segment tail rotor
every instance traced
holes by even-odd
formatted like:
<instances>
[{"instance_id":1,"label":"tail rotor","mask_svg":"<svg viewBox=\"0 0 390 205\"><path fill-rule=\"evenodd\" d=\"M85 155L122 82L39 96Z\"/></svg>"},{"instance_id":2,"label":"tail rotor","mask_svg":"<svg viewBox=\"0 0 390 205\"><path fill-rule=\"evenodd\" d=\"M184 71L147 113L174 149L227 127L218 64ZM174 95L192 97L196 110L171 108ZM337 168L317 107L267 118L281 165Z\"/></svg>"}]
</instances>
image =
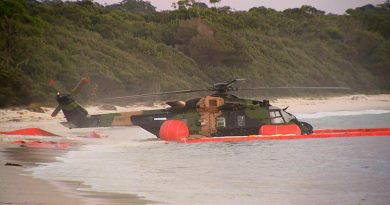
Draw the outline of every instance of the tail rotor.
<instances>
[{"instance_id":1,"label":"tail rotor","mask_svg":"<svg viewBox=\"0 0 390 205\"><path fill-rule=\"evenodd\" d=\"M89 78L87 77L83 77L71 91L72 92L67 91L65 87L60 84L60 83L53 80L51 80L49 81L49 85L53 86L56 90L57 92L56 96L57 100L63 96L69 96L78 94L82 89L83 87L89 83ZM62 108L60 104L58 104L56 108L54 110L51 115L52 117L56 117L59 112L60 112Z\"/></svg>"}]
</instances>

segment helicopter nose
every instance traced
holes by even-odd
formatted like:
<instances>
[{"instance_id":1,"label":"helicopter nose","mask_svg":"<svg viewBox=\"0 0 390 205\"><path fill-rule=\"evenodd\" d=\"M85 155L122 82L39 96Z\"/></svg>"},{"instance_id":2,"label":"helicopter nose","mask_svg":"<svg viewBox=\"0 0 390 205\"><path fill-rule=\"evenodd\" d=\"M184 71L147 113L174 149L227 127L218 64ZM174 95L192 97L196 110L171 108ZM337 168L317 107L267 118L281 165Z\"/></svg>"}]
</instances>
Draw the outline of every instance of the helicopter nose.
<instances>
[{"instance_id":1,"label":"helicopter nose","mask_svg":"<svg viewBox=\"0 0 390 205\"><path fill-rule=\"evenodd\" d=\"M300 123L299 127L300 126L302 133L303 134L308 134L308 135L313 133L313 129L312 125L308 124L310 123L304 122L300 122L299 125Z\"/></svg>"}]
</instances>

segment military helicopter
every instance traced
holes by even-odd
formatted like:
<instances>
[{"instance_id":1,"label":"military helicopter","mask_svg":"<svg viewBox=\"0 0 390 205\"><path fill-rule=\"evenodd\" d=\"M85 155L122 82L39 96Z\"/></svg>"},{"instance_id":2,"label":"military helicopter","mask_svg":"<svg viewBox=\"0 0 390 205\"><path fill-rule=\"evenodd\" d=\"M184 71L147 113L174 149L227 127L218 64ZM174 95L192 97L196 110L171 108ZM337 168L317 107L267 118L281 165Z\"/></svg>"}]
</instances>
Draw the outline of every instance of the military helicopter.
<instances>
[{"instance_id":1,"label":"military helicopter","mask_svg":"<svg viewBox=\"0 0 390 205\"><path fill-rule=\"evenodd\" d=\"M56 99L58 103L57 108L53 111L52 116L55 117L62 109L67 121L66 125L70 128L104 127L123 126L138 126L164 140L176 140L185 137L211 137L259 135L259 130L262 126L267 125L283 126L284 125L296 125L300 132L299 134L307 135L313 133L313 127L308 123L300 121L292 114L286 111L287 108L282 109L272 106L268 100L253 100L240 98L230 93L232 91L239 91L232 84L245 79L235 79L229 82L223 83L216 83L211 87L205 89L185 90L155 93L126 96L100 99L100 102L118 99L154 96L172 94L191 93L205 91L213 92L212 94L184 101L170 101L165 103L170 106L164 109L146 110L127 112L91 115L78 103L72 98L72 94L78 93L82 86L88 83L88 78L83 78L71 92L63 92L56 82L52 81L51 83L57 90L57 94ZM291 89L308 89L347 90L349 88L339 87L257 87L253 88L239 89L243 90Z\"/></svg>"}]
</instances>

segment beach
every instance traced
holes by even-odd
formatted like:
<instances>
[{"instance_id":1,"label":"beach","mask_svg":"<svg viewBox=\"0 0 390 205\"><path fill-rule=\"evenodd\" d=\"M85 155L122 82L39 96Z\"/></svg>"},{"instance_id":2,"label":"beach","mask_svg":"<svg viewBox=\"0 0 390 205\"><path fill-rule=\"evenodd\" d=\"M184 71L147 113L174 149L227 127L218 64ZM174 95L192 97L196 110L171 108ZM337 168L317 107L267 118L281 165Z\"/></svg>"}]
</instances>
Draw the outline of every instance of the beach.
<instances>
[{"instance_id":1,"label":"beach","mask_svg":"<svg viewBox=\"0 0 390 205\"><path fill-rule=\"evenodd\" d=\"M0 159L1 163L0 170L0 204L26 204L30 205L39 204L47 205L90 204L145 204L146 201L141 200L137 197L133 195L108 193L86 192L78 192L77 189L83 187L82 183L75 181L48 181L36 178L30 176L28 170L35 166L39 166L39 163L46 163L56 161L56 157L64 154L68 150L44 148L33 148L21 147L0 143ZM12 162L13 166L5 165Z\"/></svg>"},{"instance_id":2,"label":"beach","mask_svg":"<svg viewBox=\"0 0 390 205\"><path fill-rule=\"evenodd\" d=\"M60 204L58 205L67 204L83 204L81 198L66 192L65 186L61 190L57 187L49 182L31 177L26 169L36 166L36 162L46 162L54 160L55 156L61 154L59 150L42 150L45 151L31 157L34 152L39 151L26 148L20 148L2 143L0 145L0 159L1 163L0 170L0 204ZM6 162L11 162L20 166L5 166ZM23 150L23 153L19 152Z\"/></svg>"},{"instance_id":3,"label":"beach","mask_svg":"<svg viewBox=\"0 0 390 205\"><path fill-rule=\"evenodd\" d=\"M334 97L322 98L321 99L315 98L280 98L270 103L281 108L289 106L288 111L294 113L307 114L320 112L343 111L373 110L390 110L390 95L386 94L381 95L351 95Z\"/></svg>"},{"instance_id":4,"label":"beach","mask_svg":"<svg viewBox=\"0 0 390 205\"><path fill-rule=\"evenodd\" d=\"M85 184L75 181L63 181L45 180L38 178L34 178L29 170L33 167L39 166L43 163L48 163L57 161L58 157L62 156L71 150L77 150L80 145L94 143L98 143L79 136L86 136L90 131L71 132L59 123L65 119L63 115L59 114L57 118L53 118L49 115L54 108L43 108L43 113L32 112L22 108L14 108L0 110L0 131L7 131L30 127L37 127L64 137L58 137L50 138L51 141L70 143L70 147L66 149L54 148L30 148L8 143L16 138L0 134L0 204L102 204L150 204L155 202L143 198L134 194L121 194L86 191L79 191L80 189L85 188ZM305 98L280 98L269 102L273 105L282 108L289 106L288 111L295 114L308 114L322 112L353 111L370 110L390 110L390 95L350 95L348 96L330 97L321 99ZM165 105L159 104L155 106L140 106L116 107L117 111L104 110L97 106L87 106L86 108L91 114L126 111L163 108ZM38 138L30 137L27 139L47 140L47 138ZM23 166L6 166L6 163L11 163Z\"/></svg>"}]
</instances>

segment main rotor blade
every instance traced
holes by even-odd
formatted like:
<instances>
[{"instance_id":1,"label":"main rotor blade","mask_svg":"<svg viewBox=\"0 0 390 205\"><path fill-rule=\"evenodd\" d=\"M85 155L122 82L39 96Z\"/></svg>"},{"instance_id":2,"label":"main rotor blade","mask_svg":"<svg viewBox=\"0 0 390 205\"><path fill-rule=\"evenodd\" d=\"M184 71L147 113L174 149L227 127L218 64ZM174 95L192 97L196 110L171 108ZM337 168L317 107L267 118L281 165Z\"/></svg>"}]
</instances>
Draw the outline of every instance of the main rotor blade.
<instances>
[{"instance_id":1,"label":"main rotor blade","mask_svg":"<svg viewBox=\"0 0 390 205\"><path fill-rule=\"evenodd\" d=\"M60 105L57 105L57 106L53 112L52 112L51 116L53 117L57 116L57 115L61 110L61 109Z\"/></svg>"},{"instance_id":2,"label":"main rotor blade","mask_svg":"<svg viewBox=\"0 0 390 205\"><path fill-rule=\"evenodd\" d=\"M144 97L157 96L161 95L176 94L181 94L197 92L208 91L210 90L204 89L198 89L196 90L187 90L173 91L161 92L157 93L141 94L136 95L122 96L117 97L105 98L97 100L99 102L113 100L123 99L130 98Z\"/></svg>"},{"instance_id":3,"label":"main rotor blade","mask_svg":"<svg viewBox=\"0 0 390 205\"><path fill-rule=\"evenodd\" d=\"M241 78L239 79L235 79L229 82L229 84L228 82L226 86L228 87L229 86L233 84L238 81L245 81L245 79Z\"/></svg>"},{"instance_id":4,"label":"main rotor blade","mask_svg":"<svg viewBox=\"0 0 390 205\"><path fill-rule=\"evenodd\" d=\"M350 88L344 87L256 87L254 88L248 88L238 89L239 91L252 90L284 90L293 89L310 90L351 90Z\"/></svg>"}]
</instances>

